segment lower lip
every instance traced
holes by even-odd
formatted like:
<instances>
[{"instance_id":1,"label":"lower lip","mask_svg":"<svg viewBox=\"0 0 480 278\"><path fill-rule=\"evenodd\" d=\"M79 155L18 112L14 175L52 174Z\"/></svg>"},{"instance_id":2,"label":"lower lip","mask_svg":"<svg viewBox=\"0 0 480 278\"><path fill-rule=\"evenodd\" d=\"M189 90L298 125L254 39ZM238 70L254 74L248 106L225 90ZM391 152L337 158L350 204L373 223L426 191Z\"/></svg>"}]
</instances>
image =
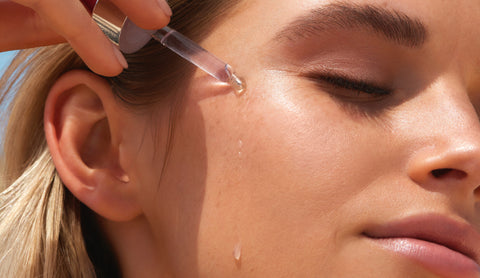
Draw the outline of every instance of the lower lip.
<instances>
[{"instance_id":1,"label":"lower lip","mask_svg":"<svg viewBox=\"0 0 480 278\"><path fill-rule=\"evenodd\" d=\"M416 261L426 269L434 273L443 277L479 277L480 272L480 267L475 261L461 253L448 248L442 245L413 238L371 238L378 244L379 244L384 248L405 256Z\"/></svg>"}]
</instances>

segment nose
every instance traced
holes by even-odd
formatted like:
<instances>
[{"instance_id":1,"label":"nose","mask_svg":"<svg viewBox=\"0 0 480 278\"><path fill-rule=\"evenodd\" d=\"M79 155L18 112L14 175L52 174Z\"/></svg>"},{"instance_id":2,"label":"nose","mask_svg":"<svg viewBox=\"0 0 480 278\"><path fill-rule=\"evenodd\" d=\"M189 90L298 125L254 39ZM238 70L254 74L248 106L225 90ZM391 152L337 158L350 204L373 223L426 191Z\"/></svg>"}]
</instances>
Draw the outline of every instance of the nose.
<instances>
[{"instance_id":1,"label":"nose","mask_svg":"<svg viewBox=\"0 0 480 278\"><path fill-rule=\"evenodd\" d=\"M415 146L410 157L407 169L410 179L430 191L444 192L453 198L457 197L465 205L467 200L473 201L473 205L479 206L480 200L480 122L476 111L467 94L449 94L436 91L432 93L427 101L423 101L423 107L416 111L422 111L417 116L423 118L416 127L418 135Z\"/></svg>"},{"instance_id":2,"label":"nose","mask_svg":"<svg viewBox=\"0 0 480 278\"><path fill-rule=\"evenodd\" d=\"M427 188L435 190L447 189L450 190L463 190L467 192L480 192L477 188L480 186L480 150L478 143L468 142L466 139L461 142L451 140L442 144L437 144L421 150L415 154L408 167L408 173L411 179L417 183Z\"/></svg>"}]
</instances>

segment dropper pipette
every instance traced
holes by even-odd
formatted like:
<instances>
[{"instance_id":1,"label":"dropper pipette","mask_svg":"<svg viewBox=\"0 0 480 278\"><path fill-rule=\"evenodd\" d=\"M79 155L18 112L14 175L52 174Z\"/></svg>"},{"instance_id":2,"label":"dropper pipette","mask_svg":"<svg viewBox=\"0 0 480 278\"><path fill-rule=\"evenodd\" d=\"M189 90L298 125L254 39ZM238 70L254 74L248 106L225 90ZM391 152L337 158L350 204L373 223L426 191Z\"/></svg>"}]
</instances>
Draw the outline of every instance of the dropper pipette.
<instances>
[{"instance_id":1,"label":"dropper pipette","mask_svg":"<svg viewBox=\"0 0 480 278\"><path fill-rule=\"evenodd\" d=\"M241 79L234 74L232 67L215 56L194 42L170 27L166 27L156 31L156 32L151 35L156 40L160 42L164 46L168 48L177 54L198 67L218 80L222 82L230 83L237 94L243 92L245 88L244 83Z\"/></svg>"},{"instance_id":2,"label":"dropper pipette","mask_svg":"<svg viewBox=\"0 0 480 278\"><path fill-rule=\"evenodd\" d=\"M141 29L131 21L109 0L81 0L95 21L111 41L118 45L121 51L125 53L133 53L141 49L152 38L158 41L164 46L198 67L213 77L222 82L229 83L237 94L242 94L245 90L246 86L244 81L235 74L231 66L203 48L199 45L168 26L155 31Z\"/></svg>"}]
</instances>

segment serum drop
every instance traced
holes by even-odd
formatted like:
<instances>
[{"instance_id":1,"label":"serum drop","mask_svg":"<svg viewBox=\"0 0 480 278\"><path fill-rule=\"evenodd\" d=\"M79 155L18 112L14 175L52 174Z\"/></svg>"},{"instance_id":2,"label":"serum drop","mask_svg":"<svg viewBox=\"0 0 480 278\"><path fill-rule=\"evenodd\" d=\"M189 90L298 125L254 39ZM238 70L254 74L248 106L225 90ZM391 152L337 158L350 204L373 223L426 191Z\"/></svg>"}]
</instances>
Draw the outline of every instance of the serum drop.
<instances>
[{"instance_id":1,"label":"serum drop","mask_svg":"<svg viewBox=\"0 0 480 278\"><path fill-rule=\"evenodd\" d=\"M233 256L234 258L236 263L239 263L241 259L241 244L239 243L237 243L234 248L233 252Z\"/></svg>"}]
</instances>

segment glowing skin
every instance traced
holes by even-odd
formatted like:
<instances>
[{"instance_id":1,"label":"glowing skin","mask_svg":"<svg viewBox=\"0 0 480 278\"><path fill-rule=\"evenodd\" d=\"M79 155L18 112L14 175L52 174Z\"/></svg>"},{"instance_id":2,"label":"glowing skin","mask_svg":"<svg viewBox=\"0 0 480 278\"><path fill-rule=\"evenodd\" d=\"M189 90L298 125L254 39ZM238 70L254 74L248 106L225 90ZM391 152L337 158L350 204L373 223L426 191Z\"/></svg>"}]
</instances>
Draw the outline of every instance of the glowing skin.
<instances>
[{"instance_id":1,"label":"glowing skin","mask_svg":"<svg viewBox=\"0 0 480 278\"><path fill-rule=\"evenodd\" d=\"M425 43L416 47L398 44L367 28L338 29L293 40L271 40L292 21L332 2L313 0L246 0L200 44L233 66L248 83L247 93L240 97L215 85L205 73L198 70L186 93L185 102L176 123L174 142L165 172L160 181L169 110L160 104L154 122L135 115L126 116L125 129L143 143L122 162L131 181L140 185L135 194L143 213L133 222L117 223L105 221L104 226L118 253L125 275L133 275L143 266L158 274L175 277L416 277L459 276L455 269L435 270L434 258L417 258L397 252L410 246L428 252L413 240L398 240L385 245L364 234L376 227L411 217L430 215L480 229L480 125L477 112L480 106L480 2L473 0L442 1L434 0L362 0L345 2L397 11L423 23L427 31ZM393 89L393 94L382 96L359 93L325 81L313 82L311 75L322 71L335 75L343 74ZM461 273L465 277L476 277L479 273L471 269ZM236 260L232 254L241 243L241 260ZM471 265L463 261L457 264L463 271ZM471 242L471 248L478 252L480 242ZM434 252L444 252L436 247Z\"/></svg>"}]
</instances>

